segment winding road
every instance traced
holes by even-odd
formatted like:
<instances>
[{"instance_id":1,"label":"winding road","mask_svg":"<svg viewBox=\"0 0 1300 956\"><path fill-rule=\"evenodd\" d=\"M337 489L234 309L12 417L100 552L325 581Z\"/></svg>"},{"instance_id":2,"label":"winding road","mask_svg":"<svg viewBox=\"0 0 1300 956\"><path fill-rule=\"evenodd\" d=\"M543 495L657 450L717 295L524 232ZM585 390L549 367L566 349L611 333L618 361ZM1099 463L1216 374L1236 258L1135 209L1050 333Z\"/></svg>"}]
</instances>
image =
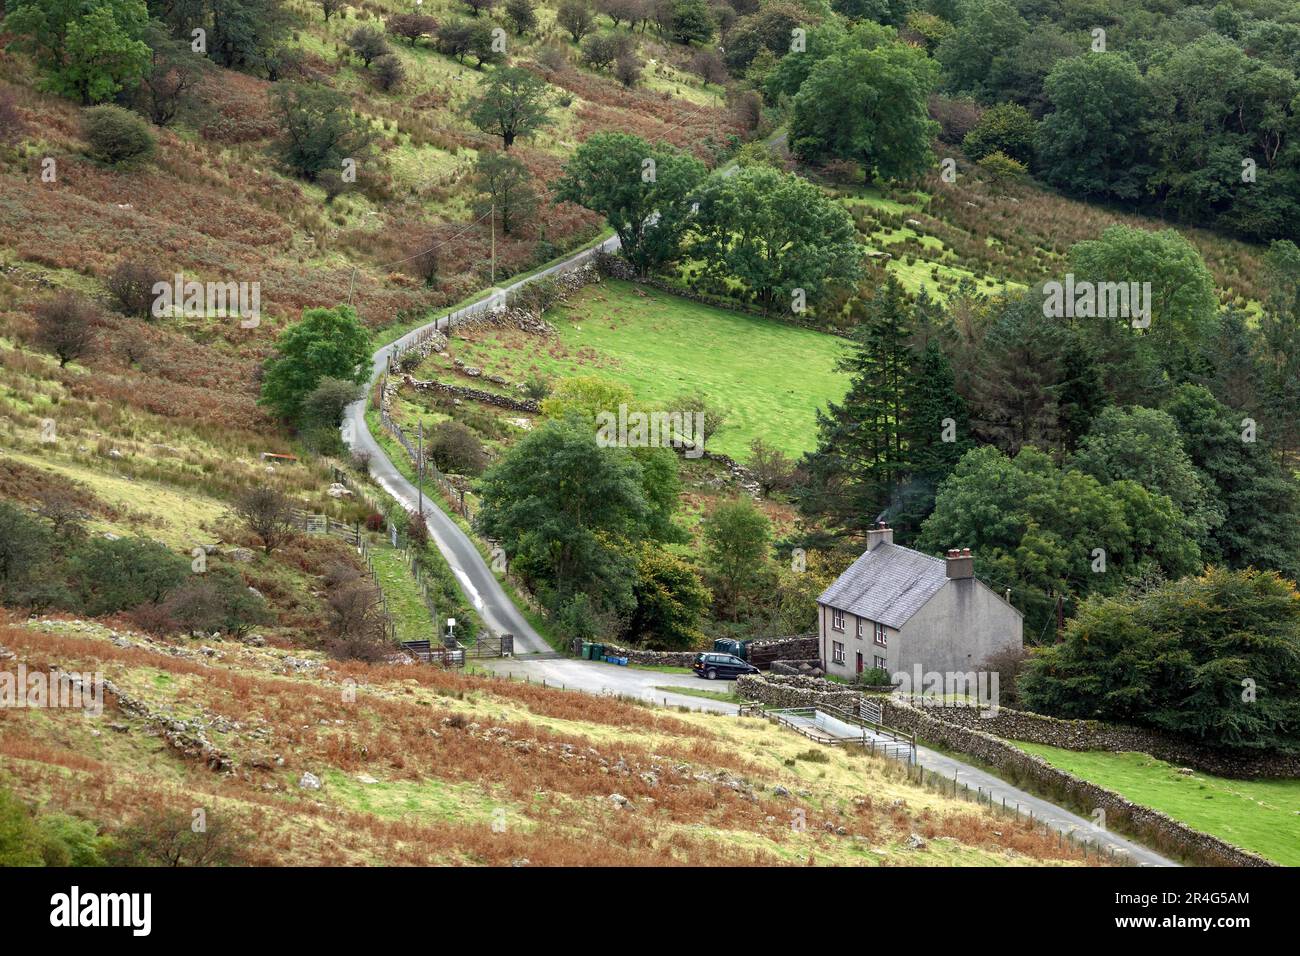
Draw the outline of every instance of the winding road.
<instances>
[{"instance_id":1,"label":"winding road","mask_svg":"<svg viewBox=\"0 0 1300 956\"><path fill-rule=\"evenodd\" d=\"M425 496L423 513L434 541L478 614L493 632L514 634L516 653L544 653L553 650L519 611L471 540L453 520ZM372 358L372 372L367 384L366 394L387 368L390 355L408 344L429 328L447 332L454 322L488 311L498 294L510 294L533 282L581 266L598 251L613 252L619 248L619 238L612 237L580 250L558 263L506 286L494 289L482 299L413 330L375 352ZM369 453L369 470L376 483L408 509L416 510L419 499L418 491L389 458L369 430L365 415L368 397L347 406L341 428L344 440L354 452Z\"/></svg>"},{"instance_id":2,"label":"winding road","mask_svg":"<svg viewBox=\"0 0 1300 956\"><path fill-rule=\"evenodd\" d=\"M513 673L591 694L620 693L669 704L735 715L736 705L664 691L663 687L695 683L694 675L674 675L576 660L528 659L534 654L551 656L552 649L517 608L471 540L457 524L425 496L423 511L434 541L483 622L495 632L514 634L517 659L488 664L497 673ZM1173 861L1128 839L1099 829L1084 818L1015 787L981 769L927 748L917 747L917 761L926 768L982 790L996 802L1005 799L1008 806L1017 805L1060 833L1076 835L1125 855L1136 864L1146 866L1176 866ZM455 321L487 311L498 292L512 293L537 280L576 268L599 251L614 252L620 247L616 236L582 249L552 266L491 292L482 299L412 331L374 353L370 386L385 372L391 354L431 327L446 333ZM416 487L403 476L372 435L365 418L367 399L361 399L346 408L343 426L344 439L352 450L369 453L369 470L375 481L408 509L415 510L419 498Z\"/></svg>"}]
</instances>

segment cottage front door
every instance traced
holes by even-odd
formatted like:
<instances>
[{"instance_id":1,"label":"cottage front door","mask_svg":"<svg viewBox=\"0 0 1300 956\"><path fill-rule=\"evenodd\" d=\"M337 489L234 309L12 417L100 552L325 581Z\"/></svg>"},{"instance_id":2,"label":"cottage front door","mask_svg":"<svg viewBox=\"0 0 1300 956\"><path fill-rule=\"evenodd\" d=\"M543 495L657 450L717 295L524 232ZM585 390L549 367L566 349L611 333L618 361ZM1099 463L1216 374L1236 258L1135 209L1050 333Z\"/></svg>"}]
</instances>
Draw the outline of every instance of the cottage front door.
<instances>
[{"instance_id":1,"label":"cottage front door","mask_svg":"<svg viewBox=\"0 0 1300 956\"><path fill-rule=\"evenodd\" d=\"M864 670L864 656L862 652L856 652L856 673L861 674Z\"/></svg>"}]
</instances>

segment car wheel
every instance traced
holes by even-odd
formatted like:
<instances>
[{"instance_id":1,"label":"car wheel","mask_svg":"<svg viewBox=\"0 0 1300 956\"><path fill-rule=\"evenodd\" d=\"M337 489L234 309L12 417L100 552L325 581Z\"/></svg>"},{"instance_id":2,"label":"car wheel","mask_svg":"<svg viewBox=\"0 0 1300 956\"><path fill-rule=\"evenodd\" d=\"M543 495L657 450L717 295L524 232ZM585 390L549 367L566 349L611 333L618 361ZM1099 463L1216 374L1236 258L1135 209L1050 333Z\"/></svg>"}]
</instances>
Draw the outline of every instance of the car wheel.
<instances>
[{"instance_id":1,"label":"car wheel","mask_svg":"<svg viewBox=\"0 0 1300 956\"><path fill-rule=\"evenodd\" d=\"M710 668L706 673L707 679L711 680L715 680L717 677L717 670Z\"/></svg>"}]
</instances>

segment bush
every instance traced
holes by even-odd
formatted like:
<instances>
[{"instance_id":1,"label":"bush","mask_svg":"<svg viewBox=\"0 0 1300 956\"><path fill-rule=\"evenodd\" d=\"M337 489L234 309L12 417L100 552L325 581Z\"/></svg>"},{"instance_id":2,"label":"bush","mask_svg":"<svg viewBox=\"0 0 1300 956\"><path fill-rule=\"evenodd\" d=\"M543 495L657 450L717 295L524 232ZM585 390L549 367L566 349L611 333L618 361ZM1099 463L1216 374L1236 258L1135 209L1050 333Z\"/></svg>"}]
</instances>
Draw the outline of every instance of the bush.
<instances>
[{"instance_id":1,"label":"bush","mask_svg":"<svg viewBox=\"0 0 1300 956\"><path fill-rule=\"evenodd\" d=\"M581 44L581 54L583 63L593 69L602 70L608 67L619 56L620 50L619 38L611 35L593 34L584 39Z\"/></svg>"},{"instance_id":2,"label":"bush","mask_svg":"<svg viewBox=\"0 0 1300 956\"><path fill-rule=\"evenodd\" d=\"M159 621L172 623L174 630L193 635L221 633L237 637L244 635L254 627L267 622L269 618L264 600L249 589L237 572L227 568L218 568L201 575L194 576L168 595L161 605Z\"/></svg>"},{"instance_id":3,"label":"bush","mask_svg":"<svg viewBox=\"0 0 1300 956\"><path fill-rule=\"evenodd\" d=\"M317 427L337 430L341 427L345 408L361 396L361 386L355 382L332 377L323 377L319 383L302 401L299 423L304 429Z\"/></svg>"},{"instance_id":4,"label":"bush","mask_svg":"<svg viewBox=\"0 0 1300 956\"><path fill-rule=\"evenodd\" d=\"M812 749L810 749L796 754L794 759L811 763L823 764L829 763L830 759L828 755L824 750Z\"/></svg>"},{"instance_id":5,"label":"bush","mask_svg":"<svg viewBox=\"0 0 1300 956\"><path fill-rule=\"evenodd\" d=\"M35 311L36 327L35 344L58 358L60 367L65 367L70 362L83 356L90 348L94 340L93 328L97 321L97 311L91 302L70 292L64 292L38 305Z\"/></svg>"},{"instance_id":6,"label":"bush","mask_svg":"<svg viewBox=\"0 0 1300 956\"><path fill-rule=\"evenodd\" d=\"M155 300L154 285L161 281L166 281L160 269L155 266L134 260L123 260L118 264L105 282L105 286L124 315L144 319L152 318L152 307Z\"/></svg>"},{"instance_id":7,"label":"bush","mask_svg":"<svg viewBox=\"0 0 1300 956\"><path fill-rule=\"evenodd\" d=\"M377 512L371 512L365 519L365 525L367 530L373 532L379 532L384 530L386 522L385 516Z\"/></svg>"},{"instance_id":8,"label":"bush","mask_svg":"<svg viewBox=\"0 0 1300 956\"><path fill-rule=\"evenodd\" d=\"M1300 694L1294 676L1300 672L1300 597L1294 584L1274 572L1211 569L1196 577L1189 577L1123 596L1090 596L1068 624L1062 641L1034 653L1018 686L1031 710L1066 718L1096 719L1154 727L1216 748L1294 753L1300 750L1294 729L1300 714Z\"/></svg>"},{"instance_id":9,"label":"bush","mask_svg":"<svg viewBox=\"0 0 1300 956\"><path fill-rule=\"evenodd\" d=\"M6 501L0 501L0 603L25 603L25 598L38 573L44 576L50 572L46 562L51 550L50 533L46 527L22 510Z\"/></svg>"},{"instance_id":10,"label":"bush","mask_svg":"<svg viewBox=\"0 0 1300 956\"><path fill-rule=\"evenodd\" d=\"M407 514L406 532L411 542L421 548L426 547L430 541L430 534L426 520L418 511L411 509Z\"/></svg>"},{"instance_id":11,"label":"bush","mask_svg":"<svg viewBox=\"0 0 1300 956\"><path fill-rule=\"evenodd\" d=\"M326 651L338 660L382 661L397 650L388 639L380 592L373 582L352 566L340 564L330 569L326 576L329 587L327 598L331 619L325 645Z\"/></svg>"},{"instance_id":12,"label":"bush","mask_svg":"<svg viewBox=\"0 0 1300 956\"><path fill-rule=\"evenodd\" d=\"M642 63L633 55L628 53L621 56L616 60L614 73L619 82L626 88L634 87L640 80L642 71Z\"/></svg>"},{"instance_id":13,"label":"bush","mask_svg":"<svg viewBox=\"0 0 1300 956\"><path fill-rule=\"evenodd\" d=\"M251 845L253 838L214 814L206 816L202 828L196 829L192 812L181 810L166 810L162 812L147 811L129 825L114 834L113 844L107 855L109 863L114 866L189 867L233 866L245 865L249 862L245 848Z\"/></svg>"},{"instance_id":14,"label":"bush","mask_svg":"<svg viewBox=\"0 0 1300 956\"><path fill-rule=\"evenodd\" d=\"M0 867L32 867L44 864L41 835L27 807L6 789L0 789Z\"/></svg>"},{"instance_id":15,"label":"bush","mask_svg":"<svg viewBox=\"0 0 1300 956\"><path fill-rule=\"evenodd\" d=\"M233 510L249 530L261 539L265 553L269 554L276 547L288 540L296 531L297 526L292 501L275 489L259 485L244 491L237 498Z\"/></svg>"},{"instance_id":16,"label":"bush","mask_svg":"<svg viewBox=\"0 0 1300 956\"><path fill-rule=\"evenodd\" d=\"M427 450L428 456L441 471L449 473L476 476L482 474L488 463L487 455L481 443L471 430L457 422L447 421L436 425L429 436Z\"/></svg>"},{"instance_id":17,"label":"bush","mask_svg":"<svg viewBox=\"0 0 1300 956\"><path fill-rule=\"evenodd\" d=\"M404 67L398 57L392 54L386 54L374 60L373 71L376 85L383 91L390 91L401 85L406 75Z\"/></svg>"},{"instance_id":18,"label":"bush","mask_svg":"<svg viewBox=\"0 0 1300 956\"><path fill-rule=\"evenodd\" d=\"M389 54L389 46L382 31L375 27L367 26L361 26L352 31L346 39L347 46L362 60L367 69L375 61L385 55Z\"/></svg>"},{"instance_id":19,"label":"bush","mask_svg":"<svg viewBox=\"0 0 1300 956\"><path fill-rule=\"evenodd\" d=\"M884 686L892 683L891 674L884 668L880 668L876 667L865 670L856 676L856 681L859 686L869 687Z\"/></svg>"},{"instance_id":20,"label":"bush","mask_svg":"<svg viewBox=\"0 0 1300 956\"><path fill-rule=\"evenodd\" d=\"M1030 113L1022 106L1012 103L1002 103L986 111L962 141L963 150L971 160L977 161L996 152L1000 152L1026 166L1032 160L1035 123Z\"/></svg>"},{"instance_id":21,"label":"bush","mask_svg":"<svg viewBox=\"0 0 1300 956\"><path fill-rule=\"evenodd\" d=\"M130 610L147 603L159 603L173 590L181 585L191 572L188 561L159 544L145 538L123 538L115 540L96 538L88 541L73 554L69 561L70 576L78 591L84 612L93 616Z\"/></svg>"},{"instance_id":22,"label":"bush","mask_svg":"<svg viewBox=\"0 0 1300 956\"><path fill-rule=\"evenodd\" d=\"M82 114L82 134L89 146L88 154L95 160L111 165L121 166L144 160L154 153L156 142L147 122L136 114L116 106L105 104L85 110Z\"/></svg>"}]
</instances>

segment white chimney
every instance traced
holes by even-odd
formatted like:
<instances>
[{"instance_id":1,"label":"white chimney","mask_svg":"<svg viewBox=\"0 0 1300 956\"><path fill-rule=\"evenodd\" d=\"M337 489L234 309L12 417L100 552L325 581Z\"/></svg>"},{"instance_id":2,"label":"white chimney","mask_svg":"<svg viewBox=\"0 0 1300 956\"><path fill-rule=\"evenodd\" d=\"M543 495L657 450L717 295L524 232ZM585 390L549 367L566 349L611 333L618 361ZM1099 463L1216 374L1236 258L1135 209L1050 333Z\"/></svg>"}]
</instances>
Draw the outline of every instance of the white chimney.
<instances>
[{"instance_id":1,"label":"white chimney","mask_svg":"<svg viewBox=\"0 0 1300 956\"><path fill-rule=\"evenodd\" d=\"M877 521L877 527L869 530L867 534L867 550L871 551L881 544L893 544L893 532L891 528L887 527L884 521Z\"/></svg>"}]
</instances>

